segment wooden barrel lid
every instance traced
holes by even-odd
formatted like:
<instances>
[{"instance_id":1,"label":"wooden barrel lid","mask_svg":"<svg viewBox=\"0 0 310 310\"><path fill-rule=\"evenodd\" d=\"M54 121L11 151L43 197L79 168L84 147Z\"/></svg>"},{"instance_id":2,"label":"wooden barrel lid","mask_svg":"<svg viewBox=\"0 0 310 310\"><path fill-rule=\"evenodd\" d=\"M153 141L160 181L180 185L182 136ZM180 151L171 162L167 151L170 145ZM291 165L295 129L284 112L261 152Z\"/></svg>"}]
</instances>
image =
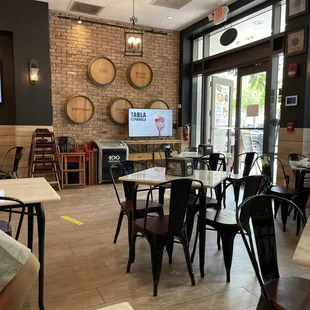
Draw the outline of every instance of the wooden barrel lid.
<instances>
[{"instance_id":1,"label":"wooden barrel lid","mask_svg":"<svg viewBox=\"0 0 310 310\"><path fill-rule=\"evenodd\" d=\"M111 101L111 102L108 107L108 114L111 120L115 123L120 125L124 125L128 124L128 110L129 108L133 108L133 105L128 99L124 98L116 98Z\"/></svg>"},{"instance_id":2,"label":"wooden barrel lid","mask_svg":"<svg viewBox=\"0 0 310 310\"><path fill-rule=\"evenodd\" d=\"M116 76L116 70L115 66L111 60L105 57L101 56L100 56L91 61L88 67L88 74L90 79L95 85L100 86L104 86L109 84L113 82Z\"/></svg>"},{"instance_id":3,"label":"wooden barrel lid","mask_svg":"<svg viewBox=\"0 0 310 310\"><path fill-rule=\"evenodd\" d=\"M95 110L93 102L87 97L82 95L77 95L70 97L66 102L65 111L69 119L73 122L78 124L82 124L87 122L91 120L93 117Z\"/></svg>"},{"instance_id":4,"label":"wooden barrel lid","mask_svg":"<svg viewBox=\"0 0 310 310\"><path fill-rule=\"evenodd\" d=\"M127 76L129 84L133 87L137 89L141 89L145 88L150 85L153 79L153 72L151 68L147 63L143 62L136 62L132 64L128 68L127 72Z\"/></svg>"},{"instance_id":5,"label":"wooden barrel lid","mask_svg":"<svg viewBox=\"0 0 310 310\"><path fill-rule=\"evenodd\" d=\"M151 101L148 105L147 108L154 109L169 109L169 107L167 103L162 100L155 100Z\"/></svg>"}]
</instances>

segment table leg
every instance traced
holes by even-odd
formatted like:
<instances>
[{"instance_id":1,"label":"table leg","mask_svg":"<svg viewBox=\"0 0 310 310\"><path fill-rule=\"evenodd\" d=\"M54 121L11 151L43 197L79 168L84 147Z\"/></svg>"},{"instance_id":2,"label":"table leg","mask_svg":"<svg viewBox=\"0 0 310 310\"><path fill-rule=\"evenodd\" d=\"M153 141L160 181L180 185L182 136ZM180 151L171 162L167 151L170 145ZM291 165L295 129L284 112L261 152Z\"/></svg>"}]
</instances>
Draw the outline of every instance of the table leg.
<instances>
[{"instance_id":1,"label":"table leg","mask_svg":"<svg viewBox=\"0 0 310 310\"><path fill-rule=\"evenodd\" d=\"M200 269L201 277L204 277L204 272L205 256L205 252L206 232L206 222L205 224L206 218L206 194L204 189L202 192L201 190L201 196L199 200L200 201L199 212L200 219L199 222L199 251L200 265Z\"/></svg>"},{"instance_id":2,"label":"table leg","mask_svg":"<svg viewBox=\"0 0 310 310\"><path fill-rule=\"evenodd\" d=\"M39 260L40 264L39 277L39 308L40 310L44 310L44 265L45 243L45 215L43 205L40 203L34 205L36 211L38 226L38 244Z\"/></svg>"},{"instance_id":3,"label":"table leg","mask_svg":"<svg viewBox=\"0 0 310 310\"><path fill-rule=\"evenodd\" d=\"M34 209L32 205L28 205L27 208L28 206L28 247L32 252L33 248L33 229L34 213Z\"/></svg>"}]
</instances>

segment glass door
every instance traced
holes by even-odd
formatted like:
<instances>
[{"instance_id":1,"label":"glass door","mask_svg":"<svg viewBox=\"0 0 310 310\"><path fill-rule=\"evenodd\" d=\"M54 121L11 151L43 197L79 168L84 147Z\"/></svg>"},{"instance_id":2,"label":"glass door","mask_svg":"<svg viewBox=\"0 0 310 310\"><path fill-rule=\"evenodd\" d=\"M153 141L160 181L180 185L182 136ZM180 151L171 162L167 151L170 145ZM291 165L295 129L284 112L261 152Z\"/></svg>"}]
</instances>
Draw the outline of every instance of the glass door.
<instances>
[{"instance_id":1,"label":"glass door","mask_svg":"<svg viewBox=\"0 0 310 310\"><path fill-rule=\"evenodd\" d=\"M268 108L266 105L266 79L268 62L264 63L260 63L250 67L242 68L238 70L237 103L237 108L235 138L235 147L234 152L236 155L247 152L256 152L260 155L268 151L268 143L266 144L265 140L269 138L265 134L265 129L269 118L267 115ZM243 161L241 157L238 161L235 162L235 171L238 172L241 168Z\"/></svg>"},{"instance_id":2,"label":"glass door","mask_svg":"<svg viewBox=\"0 0 310 310\"><path fill-rule=\"evenodd\" d=\"M210 77L211 83L211 97L210 116L211 129L208 140L213 146L214 152L220 152L231 153L234 143L234 139L231 139L234 128L235 120L235 83L236 78L235 71L234 71L217 74Z\"/></svg>"}]
</instances>

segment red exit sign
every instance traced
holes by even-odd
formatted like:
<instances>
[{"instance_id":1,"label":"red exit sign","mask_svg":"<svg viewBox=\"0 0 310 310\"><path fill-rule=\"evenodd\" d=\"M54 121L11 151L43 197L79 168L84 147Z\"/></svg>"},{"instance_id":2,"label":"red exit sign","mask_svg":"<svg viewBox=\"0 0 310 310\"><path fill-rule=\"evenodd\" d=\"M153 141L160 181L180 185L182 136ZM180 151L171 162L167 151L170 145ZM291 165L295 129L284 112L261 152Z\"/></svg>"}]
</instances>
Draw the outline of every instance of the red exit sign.
<instances>
[{"instance_id":1,"label":"red exit sign","mask_svg":"<svg viewBox=\"0 0 310 310\"><path fill-rule=\"evenodd\" d=\"M210 21L212 21L213 20L215 25L217 25L227 20L227 15L229 11L229 8L226 6L222 6L216 10L210 15L209 16Z\"/></svg>"}]
</instances>

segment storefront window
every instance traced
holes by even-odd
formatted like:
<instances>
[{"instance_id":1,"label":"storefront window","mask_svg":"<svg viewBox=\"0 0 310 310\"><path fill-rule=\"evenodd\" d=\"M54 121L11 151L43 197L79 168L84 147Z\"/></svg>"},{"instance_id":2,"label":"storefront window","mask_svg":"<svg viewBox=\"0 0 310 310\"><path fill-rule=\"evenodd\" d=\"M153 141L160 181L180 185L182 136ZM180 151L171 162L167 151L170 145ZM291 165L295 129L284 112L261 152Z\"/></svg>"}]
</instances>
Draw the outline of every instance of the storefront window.
<instances>
[{"instance_id":1,"label":"storefront window","mask_svg":"<svg viewBox=\"0 0 310 310\"><path fill-rule=\"evenodd\" d=\"M193 61L201 60L203 57L203 37L199 37L198 39L194 40L193 45Z\"/></svg>"},{"instance_id":2,"label":"storefront window","mask_svg":"<svg viewBox=\"0 0 310 310\"><path fill-rule=\"evenodd\" d=\"M209 34L209 51L208 56L212 56L223 52L231 50L268 37L272 35L272 7L268 7L268 8L246 17L221 29ZM223 33L227 30L232 27L236 29L238 33L237 37L234 42L227 46L221 45L220 40Z\"/></svg>"},{"instance_id":3,"label":"storefront window","mask_svg":"<svg viewBox=\"0 0 310 310\"><path fill-rule=\"evenodd\" d=\"M281 5L281 17L280 28L280 32L284 32L286 27L286 5L285 3Z\"/></svg>"},{"instance_id":4,"label":"storefront window","mask_svg":"<svg viewBox=\"0 0 310 310\"><path fill-rule=\"evenodd\" d=\"M201 135L202 113L202 79L202 75L198 75L198 76L193 77L193 97L192 114L192 118L191 122L192 126L191 131L191 145L193 146L197 146L200 144L201 140Z\"/></svg>"}]
</instances>

